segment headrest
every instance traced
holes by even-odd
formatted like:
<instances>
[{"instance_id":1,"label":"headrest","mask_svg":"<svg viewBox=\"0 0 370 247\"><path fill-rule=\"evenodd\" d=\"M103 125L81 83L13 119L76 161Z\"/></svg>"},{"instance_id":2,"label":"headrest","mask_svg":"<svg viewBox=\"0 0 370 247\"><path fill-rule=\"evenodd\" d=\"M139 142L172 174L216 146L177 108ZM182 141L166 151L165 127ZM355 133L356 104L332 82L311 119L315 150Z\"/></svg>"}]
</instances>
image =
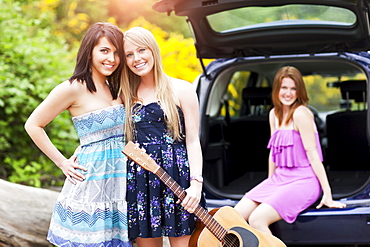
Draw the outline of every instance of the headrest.
<instances>
[{"instance_id":1,"label":"headrest","mask_svg":"<svg viewBox=\"0 0 370 247\"><path fill-rule=\"evenodd\" d=\"M367 96L366 84L366 80L351 80L349 81L343 81L340 83L340 87L343 100L344 99L352 99L356 101L354 102L366 102Z\"/></svg>"},{"instance_id":2,"label":"headrest","mask_svg":"<svg viewBox=\"0 0 370 247\"><path fill-rule=\"evenodd\" d=\"M269 88L263 87L259 87L261 88L244 88L242 93L243 95L243 101L248 105L271 105L271 96L272 88L268 87Z\"/></svg>"}]
</instances>

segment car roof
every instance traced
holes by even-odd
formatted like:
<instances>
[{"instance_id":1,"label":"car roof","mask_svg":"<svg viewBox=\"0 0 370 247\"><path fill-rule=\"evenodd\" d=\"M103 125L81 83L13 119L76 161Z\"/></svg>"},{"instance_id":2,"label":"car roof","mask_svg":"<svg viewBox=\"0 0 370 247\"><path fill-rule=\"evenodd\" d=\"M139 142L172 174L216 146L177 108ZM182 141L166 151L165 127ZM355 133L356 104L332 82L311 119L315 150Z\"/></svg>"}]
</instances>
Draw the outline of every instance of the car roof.
<instances>
[{"instance_id":1,"label":"car roof","mask_svg":"<svg viewBox=\"0 0 370 247\"><path fill-rule=\"evenodd\" d=\"M194 37L198 58L225 58L247 56L265 56L289 54L313 54L325 52L344 52L365 51L370 49L369 6L369 0L297 0L293 1L285 0L184 0L162 0L153 5L153 9L170 14L173 10L177 16L187 16Z\"/></svg>"}]
</instances>

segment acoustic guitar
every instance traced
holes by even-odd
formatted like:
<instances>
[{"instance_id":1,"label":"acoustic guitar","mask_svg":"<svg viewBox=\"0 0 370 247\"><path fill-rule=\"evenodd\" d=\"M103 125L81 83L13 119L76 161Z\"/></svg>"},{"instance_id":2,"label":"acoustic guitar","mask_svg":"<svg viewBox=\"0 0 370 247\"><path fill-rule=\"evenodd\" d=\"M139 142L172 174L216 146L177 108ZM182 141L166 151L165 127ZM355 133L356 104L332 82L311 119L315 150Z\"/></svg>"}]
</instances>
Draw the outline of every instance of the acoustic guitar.
<instances>
[{"instance_id":1,"label":"acoustic guitar","mask_svg":"<svg viewBox=\"0 0 370 247\"><path fill-rule=\"evenodd\" d=\"M198 205L194 212L198 219L196 223L196 228L192 234L189 243L189 247L213 247L217 246L226 247L287 247L281 240L270 234L259 231L249 226L242 216L233 208L229 206L225 206L218 209L214 209L209 212L200 205ZM137 145L130 141L124 148L122 152L132 160L146 170L153 173L182 201L186 195L186 191L161 167L142 149L140 149Z\"/></svg>"}]
</instances>

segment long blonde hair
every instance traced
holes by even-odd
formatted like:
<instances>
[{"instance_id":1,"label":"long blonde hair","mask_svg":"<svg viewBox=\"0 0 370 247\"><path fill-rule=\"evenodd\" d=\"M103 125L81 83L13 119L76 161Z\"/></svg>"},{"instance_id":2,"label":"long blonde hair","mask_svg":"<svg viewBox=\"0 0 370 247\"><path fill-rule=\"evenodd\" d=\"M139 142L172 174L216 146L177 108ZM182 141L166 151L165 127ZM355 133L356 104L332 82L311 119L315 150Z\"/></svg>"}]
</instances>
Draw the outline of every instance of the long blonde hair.
<instances>
[{"instance_id":1,"label":"long blonde hair","mask_svg":"<svg viewBox=\"0 0 370 247\"><path fill-rule=\"evenodd\" d=\"M124 32L124 42L128 41L131 43L140 47L148 48L152 51L154 63L153 70L154 70L155 90L156 97L160 105L164 112L165 120L169 130L174 139L181 140L181 130L180 119L176 103L176 98L172 88L172 79L165 74L162 69L162 64L159 46L158 45L152 33L146 29L141 27L134 27ZM126 119L125 130L126 142L133 140L133 136L134 124L132 120L132 109L135 103L140 100L137 93L139 85L141 81L141 77L132 72L128 65L127 66L126 55L122 75L122 93L124 100L126 111Z\"/></svg>"},{"instance_id":2,"label":"long blonde hair","mask_svg":"<svg viewBox=\"0 0 370 247\"><path fill-rule=\"evenodd\" d=\"M279 69L275 76L273 84L272 93L272 100L274 105L275 111L275 115L277 116L279 123L278 123L280 127L283 123L283 109L282 104L279 99L279 94L283 78L291 78L295 83L297 91L297 99L291 106L289 110L285 124L288 124L292 120L295 109L302 105L307 106L309 100L304 82L301 74L299 70L292 66L286 66Z\"/></svg>"}]
</instances>

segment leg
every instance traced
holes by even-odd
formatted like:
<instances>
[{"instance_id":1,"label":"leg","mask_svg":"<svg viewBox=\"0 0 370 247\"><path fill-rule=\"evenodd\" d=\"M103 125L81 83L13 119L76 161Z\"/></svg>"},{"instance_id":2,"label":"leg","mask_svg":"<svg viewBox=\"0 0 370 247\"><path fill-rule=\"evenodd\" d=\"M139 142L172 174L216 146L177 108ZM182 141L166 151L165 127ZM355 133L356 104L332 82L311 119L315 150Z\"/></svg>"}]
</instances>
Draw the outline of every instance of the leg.
<instances>
[{"instance_id":1,"label":"leg","mask_svg":"<svg viewBox=\"0 0 370 247\"><path fill-rule=\"evenodd\" d=\"M136 243L138 247L162 247L163 245L163 239L162 237L150 238L142 238L138 237L137 239L136 237Z\"/></svg>"},{"instance_id":2,"label":"leg","mask_svg":"<svg viewBox=\"0 0 370 247\"><path fill-rule=\"evenodd\" d=\"M261 231L266 232L271 234L271 232L269 228L269 225L277 221L282 219L281 217L275 209L271 206L265 203L261 203L250 215L249 220L249 224L254 228Z\"/></svg>"},{"instance_id":3,"label":"leg","mask_svg":"<svg viewBox=\"0 0 370 247\"><path fill-rule=\"evenodd\" d=\"M248 221L251 214L260 204L247 198L245 198L243 197L234 207L236 211L238 211L245 220Z\"/></svg>"},{"instance_id":4,"label":"leg","mask_svg":"<svg viewBox=\"0 0 370 247\"><path fill-rule=\"evenodd\" d=\"M184 235L186 236L176 237L169 237L169 239L171 247L188 247L189 245L189 240L191 235Z\"/></svg>"}]
</instances>

